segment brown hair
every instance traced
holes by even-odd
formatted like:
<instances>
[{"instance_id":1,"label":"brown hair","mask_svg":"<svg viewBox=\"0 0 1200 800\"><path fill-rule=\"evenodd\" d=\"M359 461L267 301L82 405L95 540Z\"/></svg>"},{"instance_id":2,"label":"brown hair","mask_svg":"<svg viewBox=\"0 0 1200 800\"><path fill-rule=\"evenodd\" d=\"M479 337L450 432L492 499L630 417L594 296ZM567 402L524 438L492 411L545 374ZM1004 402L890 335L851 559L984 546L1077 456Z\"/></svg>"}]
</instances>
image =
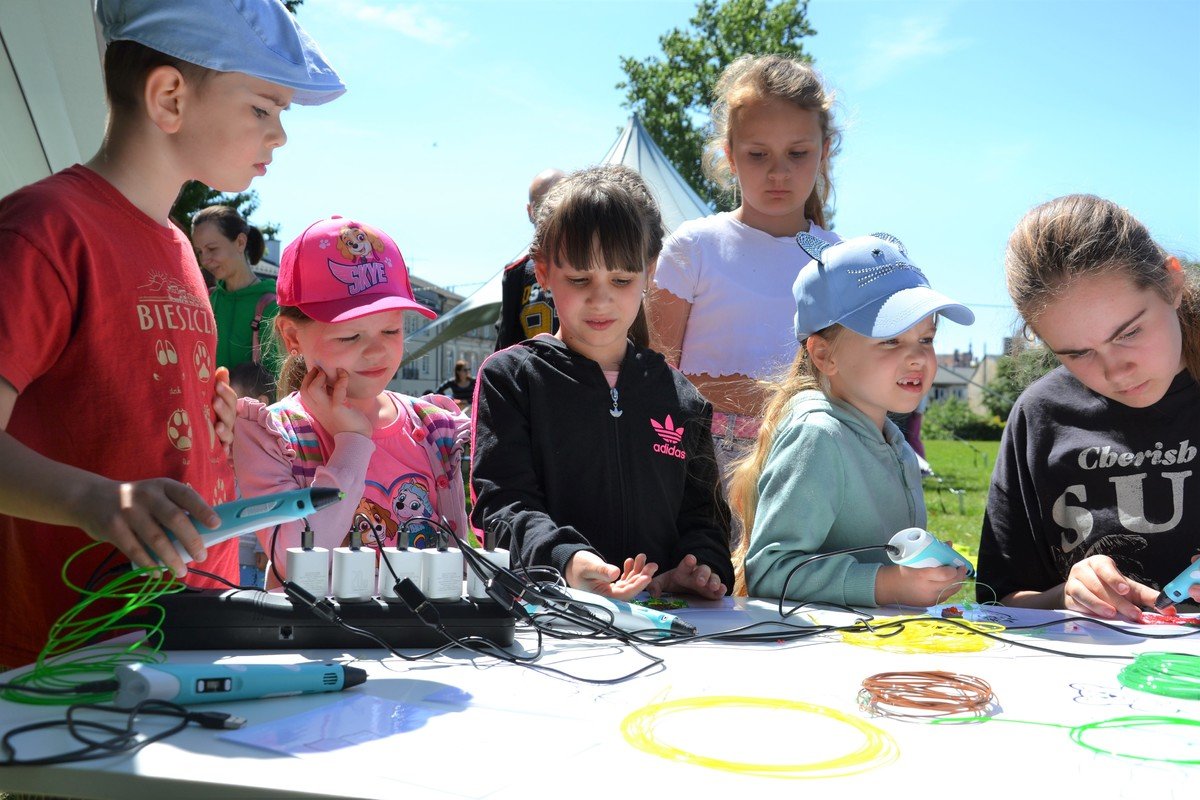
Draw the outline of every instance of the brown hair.
<instances>
[{"instance_id":1,"label":"brown hair","mask_svg":"<svg viewBox=\"0 0 1200 800\"><path fill-rule=\"evenodd\" d=\"M733 594L745 596L747 592L744 561L748 550L750 535L753 529L758 501L758 482L771 449L777 429L788 411L792 399L801 391L810 390L828 391L827 380L811 359L806 340L799 345L796 356L783 379L777 382L764 381L762 385L770 388L755 446L733 465L729 488L730 505L741 521L743 537L733 555L735 578ZM833 347L844 328L836 323L812 335L822 338Z\"/></svg>"},{"instance_id":2,"label":"brown hair","mask_svg":"<svg viewBox=\"0 0 1200 800\"><path fill-rule=\"evenodd\" d=\"M578 270L592 270L601 262L608 271L644 273L660 253L665 230L658 207L644 181L636 171L621 165L605 165L575 172L558 182L538 205L535 216L535 232L530 248L531 258L550 269L565 262ZM648 347L650 336L643 303L628 335L637 347Z\"/></svg>"},{"instance_id":3,"label":"brown hair","mask_svg":"<svg viewBox=\"0 0 1200 800\"><path fill-rule=\"evenodd\" d=\"M232 207L225 205L211 205L197 212L192 219L192 228L193 234L199 224L210 223L216 225L223 237L232 242L241 234L245 234L247 238L245 254L250 265L255 265L260 261L265 251L264 237L258 228L250 224Z\"/></svg>"},{"instance_id":4,"label":"brown hair","mask_svg":"<svg viewBox=\"0 0 1200 800\"><path fill-rule=\"evenodd\" d=\"M1046 308L1077 282L1088 277L1116 275L1127 276L1138 290L1151 289L1169 303L1174 301L1177 288L1172 276L1179 264L1152 239L1147 229L1129 212L1110 201L1095 196L1078 194L1060 197L1032 208L1019 222L1008 240L1005 262L1007 289L1027 328L1036 328L1037 321ZM1182 334L1183 359L1190 374L1200 381L1200 294L1195 275L1184 271L1178 316Z\"/></svg>"},{"instance_id":5,"label":"brown hair","mask_svg":"<svg viewBox=\"0 0 1200 800\"><path fill-rule=\"evenodd\" d=\"M110 107L115 114L126 114L136 111L141 107L143 90L149 73L160 66L169 66L178 70L185 80L199 87L214 71L196 64L170 56L131 40L118 40L109 44L104 53L104 76L105 88Z\"/></svg>"},{"instance_id":6,"label":"brown hair","mask_svg":"<svg viewBox=\"0 0 1200 800\"><path fill-rule=\"evenodd\" d=\"M822 159L816 183L804 206L805 217L822 227L826 226L825 208L832 192L830 161L839 149L841 133L834 123L832 112L834 94L824 88L820 75L807 62L779 55L743 55L727 66L715 86L711 115L713 132L707 144L703 165L705 174L718 185L730 191L735 190L736 184L725 151L733 142L732 119L736 111L755 101L777 99L789 102L801 109L818 112L823 142L829 142L829 156Z\"/></svg>"}]
</instances>

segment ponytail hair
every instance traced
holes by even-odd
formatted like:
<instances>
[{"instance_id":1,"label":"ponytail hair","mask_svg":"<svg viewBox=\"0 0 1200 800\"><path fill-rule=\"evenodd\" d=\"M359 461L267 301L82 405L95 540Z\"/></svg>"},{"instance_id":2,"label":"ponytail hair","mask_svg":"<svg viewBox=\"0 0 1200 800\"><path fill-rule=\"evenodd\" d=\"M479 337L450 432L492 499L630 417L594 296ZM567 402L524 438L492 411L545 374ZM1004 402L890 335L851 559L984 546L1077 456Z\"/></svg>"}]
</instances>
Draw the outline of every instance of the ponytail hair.
<instances>
[{"instance_id":1,"label":"ponytail hair","mask_svg":"<svg viewBox=\"0 0 1200 800\"><path fill-rule=\"evenodd\" d=\"M225 238L232 242L240 235L245 234L247 239L245 255L249 264L253 266L259 263L265 252L265 240L260 230L246 221L234 208L224 205L213 205L202 209L193 216L192 223L193 233L198 225L205 223L214 223Z\"/></svg>"},{"instance_id":2,"label":"ponytail hair","mask_svg":"<svg viewBox=\"0 0 1200 800\"><path fill-rule=\"evenodd\" d=\"M620 165L604 165L572 173L557 183L536 207L534 236L529 257L549 270L564 262L579 270L589 271L601 264L609 271L645 273L658 258L666 232L659 209L649 188L636 170ZM627 335L637 347L646 348L651 344L644 300Z\"/></svg>"},{"instance_id":3,"label":"ponytail hair","mask_svg":"<svg viewBox=\"0 0 1200 800\"><path fill-rule=\"evenodd\" d=\"M1083 278L1119 275L1127 277L1138 290L1151 289L1166 301L1173 303L1180 288L1182 295L1177 313L1181 329L1183 362L1192 377L1200 381L1200 290L1194 270L1185 269L1153 240L1148 230L1126 210L1112 202L1093 195L1078 194L1060 197L1032 208L1017 225L1009 239L1005 259L1006 282L1010 296L1027 327L1036 330L1038 320L1050 305Z\"/></svg>"},{"instance_id":4,"label":"ponytail hair","mask_svg":"<svg viewBox=\"0 0 1200 800\"><path fill-rule=\"evenodd\" d=\"M731 508L740 518L743 536L733 555L735 571L733 595L746 596L748 591L745 573L745 561L754 524L759 497L758 484L774 441L776 431L789 410L792 399L801 391L818 390L828 394L828 381L812 361L806 341L799 344L795 358L781 381L761 383L769 392L755 445L747 454L734 463L729 491ZM840 325L835 324L814 334L833 346L843 329Z\"/></svg>"},{"instance_id":5,"label":"ponytail hair","mask_svg":"<svg viewBox=\"0 0 1200 800\"><path fill-rule=\"evenodd\" d=\"M302 354L292 352L286 355L279 367L279 372L276 382L276 396L279 400L293 392L298 391L308 370L305 360ZM280 328L280 320L285 318L300 324L311 322L311 318L295 306L280 305L274 321L276 337L278 341L283 342L282 332Z\"/></svg>"}]
</instances>

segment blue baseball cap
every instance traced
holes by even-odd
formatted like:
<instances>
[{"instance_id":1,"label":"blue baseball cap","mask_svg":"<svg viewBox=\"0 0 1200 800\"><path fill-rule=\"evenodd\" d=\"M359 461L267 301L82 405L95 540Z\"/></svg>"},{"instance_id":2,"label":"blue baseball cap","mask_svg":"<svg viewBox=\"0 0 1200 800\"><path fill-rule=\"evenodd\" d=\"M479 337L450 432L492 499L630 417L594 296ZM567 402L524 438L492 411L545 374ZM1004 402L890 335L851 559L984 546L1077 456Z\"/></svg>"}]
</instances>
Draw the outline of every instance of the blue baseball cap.
<instances>
[{"instance_id":1,"label":"blue baseball cap","mask_svg":"<svg viewBox=\"0 0 1200 800\"><path fill-rule=\"evenodd\" d=\"M320 105L345 93L345 86L313 41L279 0L96 0L95 9L106 43L122 40L131 40L165 54L215 71L242 73L295 90L292 102L302 105Z\"/></svg>"},{"instance_id":2,"label":"blue baseball cap","mask_svg":"<svg viewBox=\"0 0 1200 800\"><path fill-rule=\"evenodd\" d=\"M797 237L798 244L811 259L801 270L793 286L793 295L796 301L795 332L799 341L833 324L840 324L866 337L886 339L899 335L934 312L962 325L971 325L976 317L969 308L933 290L921 270L909 261L907 252L899 240L886 233L857 237L832 245L803 231Z\"/></svg>"}]
</instances>

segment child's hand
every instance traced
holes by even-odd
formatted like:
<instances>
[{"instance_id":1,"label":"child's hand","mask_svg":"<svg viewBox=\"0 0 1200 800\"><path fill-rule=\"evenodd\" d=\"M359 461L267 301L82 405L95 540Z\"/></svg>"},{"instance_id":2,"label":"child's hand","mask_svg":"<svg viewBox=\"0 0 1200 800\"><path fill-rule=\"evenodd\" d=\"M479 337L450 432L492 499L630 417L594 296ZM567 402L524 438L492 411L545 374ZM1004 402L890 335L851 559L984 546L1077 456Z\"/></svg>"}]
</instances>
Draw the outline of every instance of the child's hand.
<instances>
[{"instance_id":1,"label":"child's hand","mask_svg":"<svg viewBox=\"0 0 1200 800\"><path fill-rule=\"evenodd\" d=\"M644 554L625 559L623 571L605 562L595 553L581 550L575 553L568 563L565 576L568 586L620 600L630 600L647 587L657 569L657 563L647 563Z\"/></svg>"},{"instance_id":2,"label":"child's hand","mask_svg":"<svg viewBox=\"0 0 1200 800\"><path fill-rule=\"evenodd\" d=\"M150 567L158 564L148 553L153 552L178 577L182 578L188 571L163 529L168 527L196 562L206 558L205 548L196 528L195 519L213 529L221 523L219 517L197 492L187 485L170 479L162 478L123 483L99 477L80 494L75 504L75 524L94 539L111 543L124 553L137 566Z\"/></svg>"},{"instance_id":3,"label":"child's hand","mask_svg":"<svg viewBox=\"0 0 1200 800\"><path fill-rule=\"evenodd\" d=\"M920 568L893 565L880 567L877 575L875 591L876 603L881 606L895 604L919 607L927 607L944 601L958 591L967 573L966 568L946 566Z\"/></svg>"},{"instance_id":4,"label":"child's hand","mask_svg":"<svg viewBox=\"0 0 1200 800\"><path fill-rule=\"evenodd\" d=\"M229 381L229 370L225 367L218 367L214 373L214 396L212 406L215 418L214 423L215 434L225 450L226 457L230 456L233 439L236 416L237 396Z\"/></svg>"},{"instance_id":5,"label":"child's hand","mask_svg":"<svg viewBox=\"0 0 1200 800\"><path fill-rule=\"evenodd\" d=\"M1134 622L1140 621L1142 608L1152 608L1159 593L1151 588L1123 576L1109 556L1098 555L1085 558L1073 566L1064 585L1064 605L1067 610L1107 619L1119 616Z\"/></svg>"},{"instance_id":6,"label":"child's hand","mask_svg":"<svg viewBox=\"0 0 1200 800\"><path fill-rule=\"evenodd\" d=\"M372 424L365 414L347 404L347 389L350 375L343 369L338 369L336 378L331 384L325 372L320 367L313 367L307 373L299 389L305 405L325 430L332 436L344 432L357 432L369 438L373 432Z\"/></svg>"},{"instance_id":7,"label":"child's hand","mask_svg":"<svg viewBox=\"0 0 1200 800\"><path fill-rule=\"evenodd\" d=\"M695 555L687 554L676 568L660 573L650 581L647 590L651 596L657 597L663 593L693 593L709 599L719 599L726 594L727 588L709 566L699 564Z\"/></svg>"}]
</instances>

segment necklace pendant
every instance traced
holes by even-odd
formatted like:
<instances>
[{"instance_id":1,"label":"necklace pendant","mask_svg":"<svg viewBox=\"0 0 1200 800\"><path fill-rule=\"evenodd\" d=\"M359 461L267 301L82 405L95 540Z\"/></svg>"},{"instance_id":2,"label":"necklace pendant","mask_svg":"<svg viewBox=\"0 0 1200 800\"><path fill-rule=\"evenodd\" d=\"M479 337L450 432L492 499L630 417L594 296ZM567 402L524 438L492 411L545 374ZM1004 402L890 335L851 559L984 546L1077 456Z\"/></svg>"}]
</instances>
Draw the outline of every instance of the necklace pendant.
<instances>
[{"instance_id":1,"label":"necklace pendant","mask_svg":"<svg viewBox=\"0 0 1200 800\"><path fill-rule=\"evenodd\" d=\"M609 410L610 415L615 418L619 418L624 412L618 408L615 407Z\"/></svg>"}]
</instances>

